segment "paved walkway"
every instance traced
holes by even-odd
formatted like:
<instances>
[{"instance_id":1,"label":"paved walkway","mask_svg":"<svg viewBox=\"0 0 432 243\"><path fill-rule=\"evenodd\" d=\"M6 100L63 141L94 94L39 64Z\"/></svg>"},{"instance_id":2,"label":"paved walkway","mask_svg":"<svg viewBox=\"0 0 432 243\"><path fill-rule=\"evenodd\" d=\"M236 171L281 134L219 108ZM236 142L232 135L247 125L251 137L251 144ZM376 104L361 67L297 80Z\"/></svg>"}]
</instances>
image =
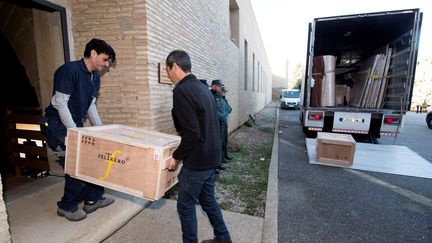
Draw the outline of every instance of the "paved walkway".
<instances>
[{"instance_id":1,"label":"paved walkway","mask_svg":"<svg viewBox=\"0 0 432 243\"><path fill-rule=\"evenodd\" d=\"M50 176L11 190L5 193L5 200L9 221L12 239L14 243L42 242L46 243L73 242L115 242L181 242L181 235L180 224L176 210L175 201L162 199L152 203L146 200L109 190L106 191L117 199L112 206L100 209L89 215L85 220L77 222L71 222L62 217L56 215L56 203L61 197L63 193L64 181L63 177ZM265 218L256 217L225 211L223 213L234 242L277 242L277 150L278 146L277 133L275 133L276 142L273 147L273 154L270 168ZM212 238L212 230L207 218L198 206L197 212L199 223L199 240ZM277 109L274 103L264 109Z\"/></svg>"}]
</instances>

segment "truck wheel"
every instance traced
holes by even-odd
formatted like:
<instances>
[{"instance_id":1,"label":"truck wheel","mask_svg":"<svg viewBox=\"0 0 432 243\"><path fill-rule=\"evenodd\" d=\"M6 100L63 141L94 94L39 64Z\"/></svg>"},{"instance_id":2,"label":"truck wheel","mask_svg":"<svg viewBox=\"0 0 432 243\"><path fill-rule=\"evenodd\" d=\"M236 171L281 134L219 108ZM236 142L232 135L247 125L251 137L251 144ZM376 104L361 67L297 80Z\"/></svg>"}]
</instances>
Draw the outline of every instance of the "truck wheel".
<instances>
[{"instance_id":1,"label":"truck wheel","mask_svg":"<svg viewBox=\"0 0 432 243\"><path fill-rule=\"evenodd\" d=\"M431 130L432 128L432 115L429 115L426 119L427 125Z\"/></svg>"}]
</instances>

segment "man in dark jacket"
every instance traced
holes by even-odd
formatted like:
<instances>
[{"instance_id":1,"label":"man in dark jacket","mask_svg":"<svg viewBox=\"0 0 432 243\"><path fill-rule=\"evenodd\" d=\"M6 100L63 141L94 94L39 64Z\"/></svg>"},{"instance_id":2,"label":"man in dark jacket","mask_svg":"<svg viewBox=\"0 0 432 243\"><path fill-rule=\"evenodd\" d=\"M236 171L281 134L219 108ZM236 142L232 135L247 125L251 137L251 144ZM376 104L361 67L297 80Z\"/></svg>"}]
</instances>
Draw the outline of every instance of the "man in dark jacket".
<instances>
[{"instance_id":1,"label":"man in dark jacket","mask_svg":"<svg viewBox=\"0 0 432 243\"><path fill-rule=\"evenodd\" d=\"M98 95L100 86L100 79L99 72L106 68L108 68L111 62L115 62L115 53L111 46L107 44L104 40L96 39L92 39L86 45L84 53L84 58L80 60L69 62L58 68L54 75L54 93L49 106L45 110L45 118L42 123L44 127L43 132L46 137L48 146L54 151L57 157L57 162L64 167L65 158L64 155L66 147L65 140L67 128L84 127L84 120L87 116L93 126L103 125L96 108L96 99ZM94 212L96 209L110 205L114 202L114 198L107 196L103 198L104 188L90 183L73 178L66 174L65 181L64 194L62 198L58 203L57 215L66 217L69 221L77 221L86 218L87 214ZM79 209L77 205L84 201L83 209Z\"/></svg>"},{"instance_id":2,"label":"man in dark jacket","mask_svg":"<svg viewBox=\"0 0 432 243\"><path fill-rule=\"evenodd\" d=\"M173 104L172 115L175 127L181 138L181 143L173 154L168 166L168 170L175 170L181 160L184 164L178 176L179 185L177 207L181 223L183 242L197 242L197 223L195 205L197 200L209 218L214 230L215 239L203 242L231 242L230 234L226 226L220 209L217 203L214 192L215 188L215 172L221 161L222 155L217 113L213 97L207 88L191 73L191 61L189 55L185 52L178 49L169 54L166 60L166 70L169 78L175 86L173 93Z\"/></svg>"}]
</instances>

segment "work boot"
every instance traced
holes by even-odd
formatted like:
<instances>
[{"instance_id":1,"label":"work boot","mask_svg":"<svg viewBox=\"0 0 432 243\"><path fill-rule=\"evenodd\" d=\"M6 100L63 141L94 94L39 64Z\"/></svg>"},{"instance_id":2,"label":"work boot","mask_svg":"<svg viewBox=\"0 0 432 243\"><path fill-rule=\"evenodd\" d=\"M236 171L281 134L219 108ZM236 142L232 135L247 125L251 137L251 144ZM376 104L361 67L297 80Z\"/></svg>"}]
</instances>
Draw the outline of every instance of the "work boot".
<instances>
[{"instance_id":1,"label":"work boot","mask_svg":"<svg viewBox=\"0 0 432 243\"><path fill-rule=\"evenodd\" d=\"M102 197L100 200L96 201L88 201L84 202L83 210L88 214L89 214L93 212L99 208L102 208L114 203L115 199L112 197L111 197L105 196L107 197Z\"/></svg>"},{"instance_id":2,"label":"work boot","mask_svg":"<svg viewBox=\"0 0 432 243\"><path fill-rule=\"evenodd\" d=\"M75 211L68 211L58 208L57 210L57 214L62 217L66 217L68 220L73 221L79 221L87 217L87 213L80 209L76 209Z\"/></svg>"}]
</instances>

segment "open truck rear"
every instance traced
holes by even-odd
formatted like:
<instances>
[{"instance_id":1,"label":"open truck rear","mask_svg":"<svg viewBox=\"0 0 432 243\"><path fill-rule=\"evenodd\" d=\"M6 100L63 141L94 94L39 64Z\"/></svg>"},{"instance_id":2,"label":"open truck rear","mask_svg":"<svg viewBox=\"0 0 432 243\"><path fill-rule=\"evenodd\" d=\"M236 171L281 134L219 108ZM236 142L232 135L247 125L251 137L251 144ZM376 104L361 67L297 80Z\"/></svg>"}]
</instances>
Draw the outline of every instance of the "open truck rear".
<instances>
[{"instance_id":1,"label":"open truck rear","mask_svg":"<svg viewBox=\"0 0 432 243\"><path fill-rule=\"evenodd\" d=\"M320 18L316 18L309 26L308 50L305 80L302 86L303 104L301 115L304 131L313 133L319 131L355 134L364 134L374 141L382 135L394 136L402 131L404 117L410 106L414 82L414 78L418 48L422 14L418 9L402 10Z\"/></svg>"}]
</instances>

